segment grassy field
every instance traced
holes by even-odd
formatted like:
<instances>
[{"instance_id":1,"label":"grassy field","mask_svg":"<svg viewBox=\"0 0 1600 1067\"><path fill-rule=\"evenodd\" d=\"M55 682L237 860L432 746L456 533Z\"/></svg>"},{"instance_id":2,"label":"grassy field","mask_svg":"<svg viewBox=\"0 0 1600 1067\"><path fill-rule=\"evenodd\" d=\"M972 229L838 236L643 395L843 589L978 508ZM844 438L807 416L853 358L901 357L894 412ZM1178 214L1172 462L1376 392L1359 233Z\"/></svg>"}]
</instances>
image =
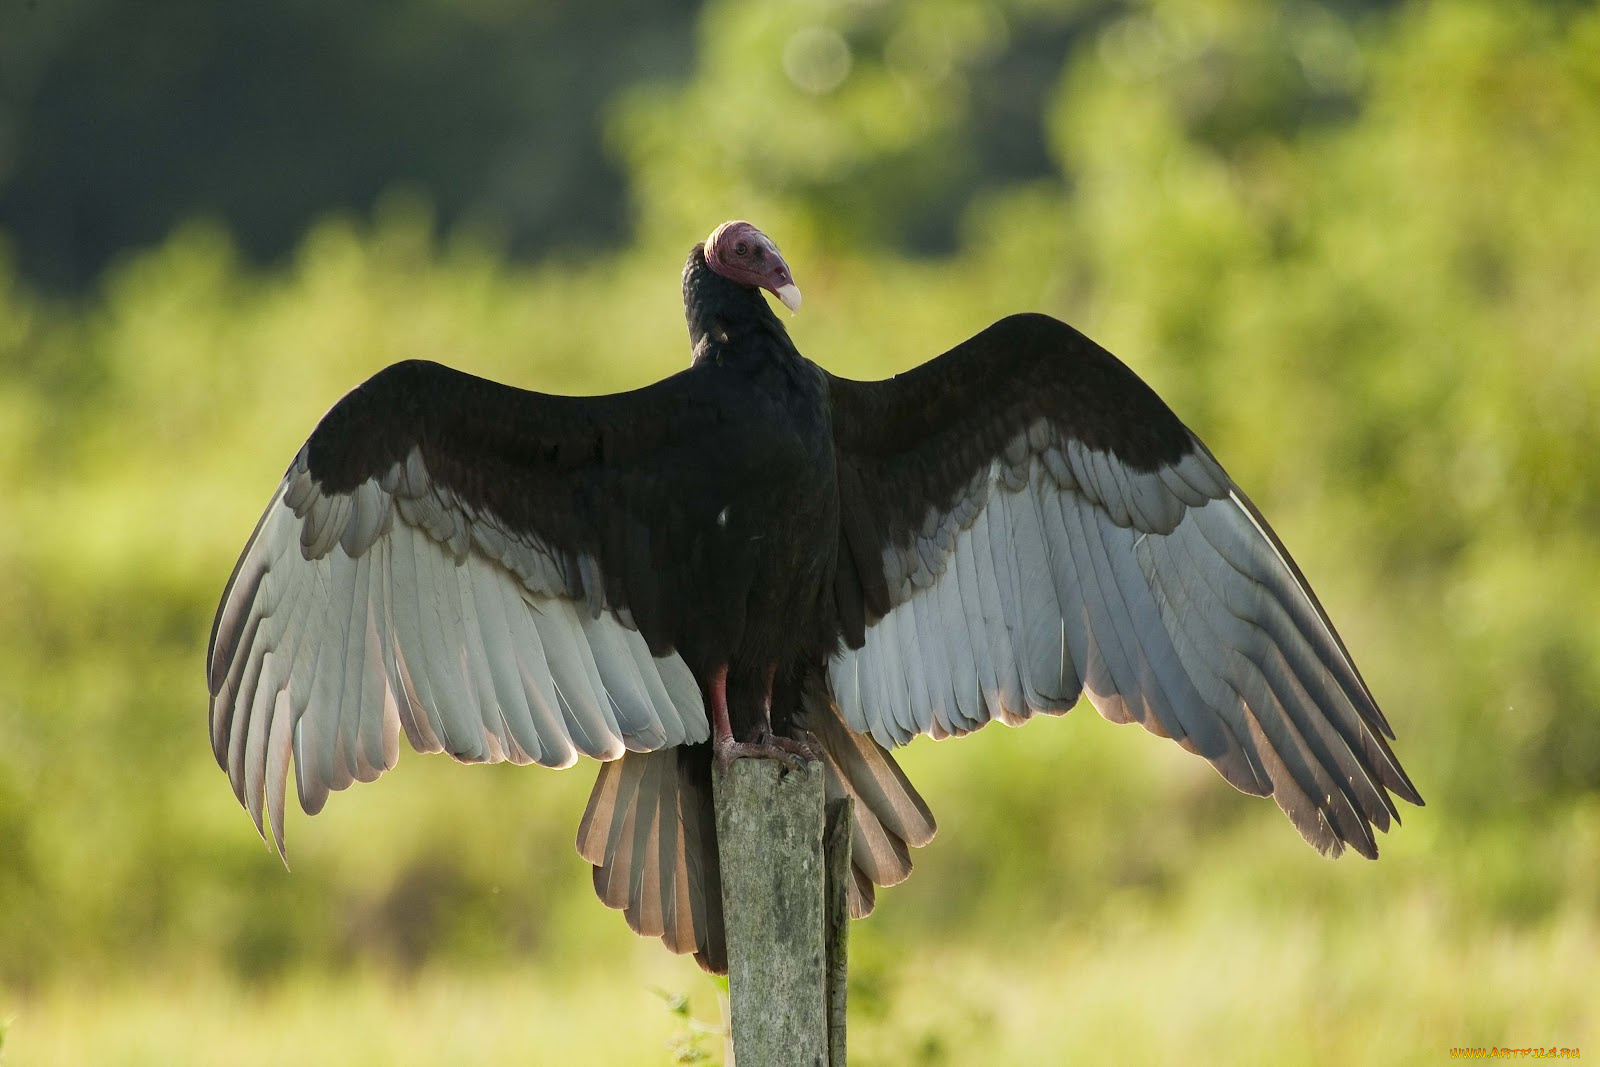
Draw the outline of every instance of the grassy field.
<instances>
[{"instance_id":1,"label":"grassy field","mask_svg":"<svg viewBox=\"0 0 1600 1067\"><path fill-rule=\"evenodd\" d=\"M1465 925L1440 914L1421 889L1366 918L1357 929L1286 906L1256 923L1242 923L1226 905L1197 905L1172 921L1148 917L1133 901L1119 920L1089 933L1062 925L1003 953L967 943L888 945L858 924L858 952L899 960L887 984L870 973L852 986L851 1061L858 1064L1417 1064L1444 1061L1453 1046L1600 1048L1600 931L1590 915L1567 913L1534 925ZM353 1065L671 1064L694 1048L721 1062L721 1037L697 1032L671 1010L661 991L687 996L696 1019L720 1026L719 989L691 965L643 944L626 965L606 974L587 967L570 974L537 969L427 970L404 982L373 973L295 978L248 988L221 976L169 976L58 987L0 997L10 1023L4 1048L7 1065L126 1067L217 1064L250 1067L309 1061Z\"/></svg>"},{"instance_id":2,"label":"grassy field","mask_svg":"<svg viewBox=\"0 0 1600 1067\"><path fill-rule=\"evenodd\" d=\"M1600 804L1583 805L1533 832L1516 825L1463 838L1436 806L1408 812L1377 862L1321 859L1300 842L1271 805L1232 792L1205 766L1131 728L1112 728L1081 709L1065 719L905 750L908 769L944 822L908 883L882 893L876 915L852 926L851 1049L853 1064L1411 1064L1444 1061L1452 1047L1600 1047ZM69 970L53 983L0 990L0 1019L10 1018L3 1063L21 1065L279 1064L307 1059L356 1065L722 1062L720 985L689 962L637 937L588 895L586 869L567 847L531 838L557 883L550 900L526 902L552 928L535 935L525 963L483 951L484 963L399 962L372 952L348 966L290 968L251 982L231 972ZM554 811L580 803L587 776L483 772L414 757L381 789L358 790L296 829L302 846L293 876L262 855L263 877L284 887L274 906L300 909L302 922L330 927L347 891L322 885L315 871L350 855L369 876L426 820L505 806L509 784L534 808ZM1061 809L1048 827L1014 803L971 804L992 774L1028 796L1041 776L1061 780L1040 806ZM496 896L462 937L469 941L515 928L524 908ZM478 875L515 886L523 859L473 848ZM668 1003L686 996L692 1024Z\"/></svg>"}]
</instances>

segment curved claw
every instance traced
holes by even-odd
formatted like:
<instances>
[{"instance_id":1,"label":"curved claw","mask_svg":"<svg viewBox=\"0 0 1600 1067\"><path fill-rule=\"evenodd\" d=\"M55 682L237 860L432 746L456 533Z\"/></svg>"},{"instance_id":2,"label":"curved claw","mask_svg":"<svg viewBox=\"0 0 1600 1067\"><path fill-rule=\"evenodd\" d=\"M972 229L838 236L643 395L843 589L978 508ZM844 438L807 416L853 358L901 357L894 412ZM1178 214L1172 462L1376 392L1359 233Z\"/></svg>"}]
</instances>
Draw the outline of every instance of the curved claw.
<instances>
[{"instance_id":1,"label":"curved claw","mask_svg":"<svg viewBox=\"0 0 1600 1067\"><path fill-rule=\"evenodd\" d=\"M714 760L720 774L725 775L736 758L761 758L775 760L788 769L799 770L808 762L817 761L819 757L811 746L802 741L774 734L770 725L770 707L775 665L768 668L762 703L762 726L754 742L744 742L734 739L726 699L727 665L722 665L711 678L707 690L712 713L713 736L712 741Z\"/></svg>"},{"instance_id":2,"label":"curved claw","mask_svg":"<svg viewBox=\"0 0 1600 1067\"><path fill-rule=\"evenodd\" d=\"M756 742L742 742L731 739L713 738L713 751L715 762L720 773L725 775L735 759L748 758L761 758L775 760L790 769L799 770L808 762L814 761L818 758L810 746L800 741L765 732Z\"/></svg>"},{"instance_id":3,"label":"curved claw","mask_svg":"<svg viewBox=\"0 0 1600 1067\"><path fill-rule=\"evenodd\" d=\"M818 761L820 758L816 751L807 742L774 734L769 730L762 733L758 738L758 743L780 749L792 754L804 761L811 762Z\"/></svg>"}]
</instances>

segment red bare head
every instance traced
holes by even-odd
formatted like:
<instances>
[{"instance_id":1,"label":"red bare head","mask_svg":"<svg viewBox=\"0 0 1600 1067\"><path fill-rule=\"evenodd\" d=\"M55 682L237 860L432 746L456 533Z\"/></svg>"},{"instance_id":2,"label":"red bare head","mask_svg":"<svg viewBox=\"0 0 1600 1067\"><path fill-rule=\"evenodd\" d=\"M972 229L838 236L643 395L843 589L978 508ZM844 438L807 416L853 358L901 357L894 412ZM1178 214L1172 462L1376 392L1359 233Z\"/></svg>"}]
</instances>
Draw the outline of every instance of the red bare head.
<instances>
[{"instance_id":1,"label":"red bare head","mask_svg":"<svg viewBox=\"0 0 1600 1067\"><path fill-rule=\"evenodd\" d=\"M775 244L750 222L735 220L720 225L709 236L704 247L707 263L715 272L728 279L747 286L763 288L771 292L792 312L797 312L801 303L800 292L794 282L788 266Z\"/></svg>"}]
</instances>

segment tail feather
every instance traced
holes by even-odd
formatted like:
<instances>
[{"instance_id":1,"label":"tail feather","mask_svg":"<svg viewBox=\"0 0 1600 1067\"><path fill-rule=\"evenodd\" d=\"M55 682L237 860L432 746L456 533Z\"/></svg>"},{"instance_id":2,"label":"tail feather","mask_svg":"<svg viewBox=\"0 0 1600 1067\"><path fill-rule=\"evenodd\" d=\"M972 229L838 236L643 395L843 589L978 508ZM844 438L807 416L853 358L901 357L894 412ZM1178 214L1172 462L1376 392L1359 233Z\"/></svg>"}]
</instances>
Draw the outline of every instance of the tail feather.
<instances>
[{"instance_id":1,"label":"tail feather","mask_svg":"<svg viewBox=\"0 0 1600 1067\"><path fill-rule=\"evenodd\" d=\"M680 749L678 784L680 823L679 849L683 894L676 905L680 920L680 936L675 940L664 940L668 948L680 954L692 951L703 970L724 975L728 969L711 778L711 746L697 745Z\"/></svg>"},{"instance_id":2,"label":"tail feather","mask_svg":"<svg viewBox=\"0 0 1600 1067\"><path fill-rule=\"evenodd\" d=\"M709 746L693 745L648 752L627 752L622 759L602 764L575 841L580 855L594 866L594 891L607 906L622 911L630 928L643 936L658 937L675 953L695 953L702 966L716 974L727 971L719 871L716 863L714 810L711 803Z\"/></svg>"},{"instance_id":3,"label":"tail feather","mask_svg":"<svg viewBox=\"0 0 1600 1067\"><path fill-rule=\"evenodd\" d=\"M705 970L726 974L727 960L711 779L711 746L699 744L648 752L627 751L621 759L602 764L577 834L577 852L594 866L595 892L607 906L622 911L631 929L644 936L659 937L674 953L690 953ZM853 804L851 915L860 918L873 911L876 887L897 884L912 872L909 848L928 843L936 829L932 813L888 753L869 737L851 732L829 696L807 695L798 723L810 732L826 770L828 800L849 796Z\"/></svg>"},{"instance_id":4,"label":"tail feather","mask_svg":"<svg viewBox=\"0 0 1600 1067\"><path fill-rule=\"evenodd\" d=\"M825 693L808 691L803 700L799 723L810 732L827 771L827 795L829 802L847 796L853 800L852 859L855 874L850 893L851 915L858 919L871 913L875 903L874 886L893 886L909 877L913 867L908 848L927 845L937 830L931 811L888 752L871 737L849 730L832 699Z\"/></svg>"}]
</instances>

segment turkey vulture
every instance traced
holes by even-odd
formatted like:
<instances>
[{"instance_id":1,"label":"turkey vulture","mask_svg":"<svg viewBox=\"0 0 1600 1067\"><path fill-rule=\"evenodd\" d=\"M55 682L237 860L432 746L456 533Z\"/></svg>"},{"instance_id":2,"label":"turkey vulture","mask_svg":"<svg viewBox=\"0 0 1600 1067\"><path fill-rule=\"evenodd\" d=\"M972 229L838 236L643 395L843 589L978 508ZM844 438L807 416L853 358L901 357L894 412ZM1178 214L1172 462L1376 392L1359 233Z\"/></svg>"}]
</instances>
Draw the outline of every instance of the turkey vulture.
<instances>
[{"instance_id":1,"label":"turkey vulture","mask_svg":"<svg viewBox=\"0 0 1600 1067\"><path fill-rule=\"evenodd\" d=\"M1083 693L1107 720L1134 721L1204 757L1238 790L1273 797L1307 841L1323 853L1377 855L1374 833L1399 817L1392 795L1423 803L1384 738L1394 735L1305 579L1270 527L1206 448L1132 371L1073 328L1040 313L1009 316L920 367L883 382L840 379L800 355L761 289L796 310L801 296L777 247L753 225L735 220L692 249L682 279L692 365L649 387L602 397L545 396L417 360L389 366L336 403L290 464L224 590L207 652L212 746L241 803L282 853L286 782L292 760L301 808L316 814L331 791L376 778L395 763L401 731L417 751L445 751L458 760L570 766L581 753L603 762L576 839L601 898L638 930L718 971L726 969L711 782L714 764L745 756L822 759L830 795L854 798L852 912L910 873L909 850L934 836L934 818L887 751L922 733L939 738L1070 709Z\"/></svg>"}]
</instances>

